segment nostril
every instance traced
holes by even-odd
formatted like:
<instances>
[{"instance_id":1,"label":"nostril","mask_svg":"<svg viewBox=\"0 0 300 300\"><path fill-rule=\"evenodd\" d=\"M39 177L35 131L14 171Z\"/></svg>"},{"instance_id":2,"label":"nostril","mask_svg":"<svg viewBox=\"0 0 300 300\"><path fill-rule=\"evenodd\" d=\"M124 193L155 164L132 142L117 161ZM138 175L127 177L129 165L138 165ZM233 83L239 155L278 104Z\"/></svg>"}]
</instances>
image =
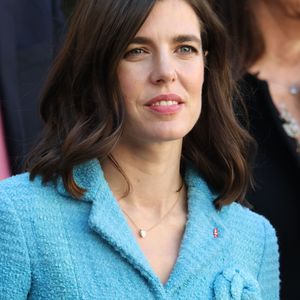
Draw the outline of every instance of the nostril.
<instances>
[{"instance_id":1,"label":"nostril","mask_svg":"<svg viewBox=\"0 0 300 300\"><path fill-rule=\"evenodd\" d=\"M152 73L151 77L153 82L160 83L158 84L172 82L176 81L177 75L175 71L170 71L156 70Z\"/></svg>"}]
</instances>

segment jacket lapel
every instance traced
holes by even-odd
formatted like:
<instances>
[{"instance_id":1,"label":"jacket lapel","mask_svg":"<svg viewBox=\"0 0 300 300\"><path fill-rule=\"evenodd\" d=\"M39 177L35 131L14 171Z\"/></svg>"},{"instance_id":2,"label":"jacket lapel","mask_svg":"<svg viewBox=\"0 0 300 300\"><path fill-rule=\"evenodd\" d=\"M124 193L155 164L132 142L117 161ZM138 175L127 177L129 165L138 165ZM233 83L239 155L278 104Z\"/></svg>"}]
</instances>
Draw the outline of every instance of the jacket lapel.
<instances>
[{"instance_id":1,"label":"jacket lapel","mask_svg":"<svg viewBox=\"0 0 300 300\"><path fill-rule=\"evenodd\" d=\"M88 222L91 229L98 234L108 243L126 260L155 286L162 288L161 282L159 280L154 274L150 266L133 235L116 200L113 195L105 178L101 167L99 161L95 159L76 167L73 174L76 182L79 186L85 188L86 192L80 201L90 202L92 204ZM70 196L63 186L62 181L60 181L58 185L59 192L65 196Z\"/></svg>"},{"instance_id":2,"label":"jacket lapel","mask_svg":"<svg viewBox=\"0 0 300 300\"><path fill-rule=\"evenodd\" d=\"M187 170L185 179L188 187L188 218L185 231L180 249L178 258L166 286L167 289L173 292L179 287L183 285L186 280L192 275L199 273L203 274L204 270L222 261L222 255L226 244L228 247L228 234L220 216L220 212L215 209L213 202L216 197L197 173L196 171L191 168Z\"/></svg>"},{"instance_id":3,"label":"jacket lapel","mask_svg":"<svg viewBox=\"0 0 300 300\"><path fill-rule=\"evenodd\" d=\"M165 289L172 292L182 285L190 276L211 265L214 261L221 260L224 247L228 244L228 235L219 213L214 207L213 202L216 196L211 191L194 169L188 168L185 178L188 191L188 219L185 231L176 263L166 284ZM118 252L125 259L145 277L154 287L158 288L161 294L163 291L163 285L154 273L136 241L116 200L113 195L105 178L99 162L95 159L78 166L74 170L74 176L75 180L79 186L85 188L86 192L81 200L92 203L91 211L88 222L90 228L98 234ZM63 186L62 181L59 181L57 189L64 196L70 196Z\"/></svg>"}]
</instances>

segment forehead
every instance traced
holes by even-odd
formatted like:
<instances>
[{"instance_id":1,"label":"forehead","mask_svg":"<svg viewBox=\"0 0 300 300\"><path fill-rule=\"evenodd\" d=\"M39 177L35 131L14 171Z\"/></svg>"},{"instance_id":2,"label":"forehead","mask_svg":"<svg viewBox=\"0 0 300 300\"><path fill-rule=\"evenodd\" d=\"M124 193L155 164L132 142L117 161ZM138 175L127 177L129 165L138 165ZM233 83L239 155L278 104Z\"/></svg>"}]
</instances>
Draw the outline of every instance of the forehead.
<instances>
[{"instance_id":1,"label":"forehead","mask_svg":"<svg viewBox=\"0 0 300 300\"><path fill-rule=\"evenodd\" d=\"M156 3L144 23L141 27L137 34L138 35L148 36L153 37L164 35L192 34L200 37L200 21L198 17L192 7L184 0L160 0L156 2Z\"/></svg>"}]
</instances>

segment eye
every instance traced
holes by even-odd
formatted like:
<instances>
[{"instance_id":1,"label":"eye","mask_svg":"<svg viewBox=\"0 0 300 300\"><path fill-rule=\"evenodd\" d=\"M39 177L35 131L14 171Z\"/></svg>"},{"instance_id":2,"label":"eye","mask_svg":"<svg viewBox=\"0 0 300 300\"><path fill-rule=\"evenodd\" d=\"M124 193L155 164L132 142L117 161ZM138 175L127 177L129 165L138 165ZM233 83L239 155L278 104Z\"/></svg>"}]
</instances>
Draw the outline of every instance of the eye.
<instances>
[{"instance_id":1,"label":"eye","mask_svg":"<svg viewBox=\"0 0 300 300\"><path fill-rule=\"evenodd\" d=\"M188 45L182 45L184 46L180 46L177 50L179 53L183 54L187 54L198 53L198 51L195 47Z\"/></svg>"},{"instance_id":2,"label":"eye","mask_svg":"<svg viewBox=\"0 0 300 300\"><path fill-rule=\"evenodd\" d=\"M132 49L126 52L124 56L124 58L136 57L140 56L145 53L146 53L145 50L144 50L140 48L136 48Z\"/></svg>"}]
</instances>

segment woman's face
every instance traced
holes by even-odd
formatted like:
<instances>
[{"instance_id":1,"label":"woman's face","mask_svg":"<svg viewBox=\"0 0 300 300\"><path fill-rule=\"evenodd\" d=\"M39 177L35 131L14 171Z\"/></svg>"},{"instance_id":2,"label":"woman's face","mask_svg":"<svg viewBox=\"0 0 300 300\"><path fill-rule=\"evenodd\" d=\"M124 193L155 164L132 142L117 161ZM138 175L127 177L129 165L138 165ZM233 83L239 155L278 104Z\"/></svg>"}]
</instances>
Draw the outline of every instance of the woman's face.
<instances>
[{"instance_id":1,"label":"woman's face","mask_svg":"<svg viewBox=\"0 0 300 300\"><path fill-rule=\"evenodd\" d=\"M201 109L201 94L204 77L204 65L200 31L200 24L197 16L189 4L183 0L163 0L157 2L145 22L129 45L124 56L119 65L117 72L120 85L125 100L126 114L125 127L123 136L127 142L149 143L176 140L180 140L193 128L199 117Z\"/></svg>"}]
</instances>

